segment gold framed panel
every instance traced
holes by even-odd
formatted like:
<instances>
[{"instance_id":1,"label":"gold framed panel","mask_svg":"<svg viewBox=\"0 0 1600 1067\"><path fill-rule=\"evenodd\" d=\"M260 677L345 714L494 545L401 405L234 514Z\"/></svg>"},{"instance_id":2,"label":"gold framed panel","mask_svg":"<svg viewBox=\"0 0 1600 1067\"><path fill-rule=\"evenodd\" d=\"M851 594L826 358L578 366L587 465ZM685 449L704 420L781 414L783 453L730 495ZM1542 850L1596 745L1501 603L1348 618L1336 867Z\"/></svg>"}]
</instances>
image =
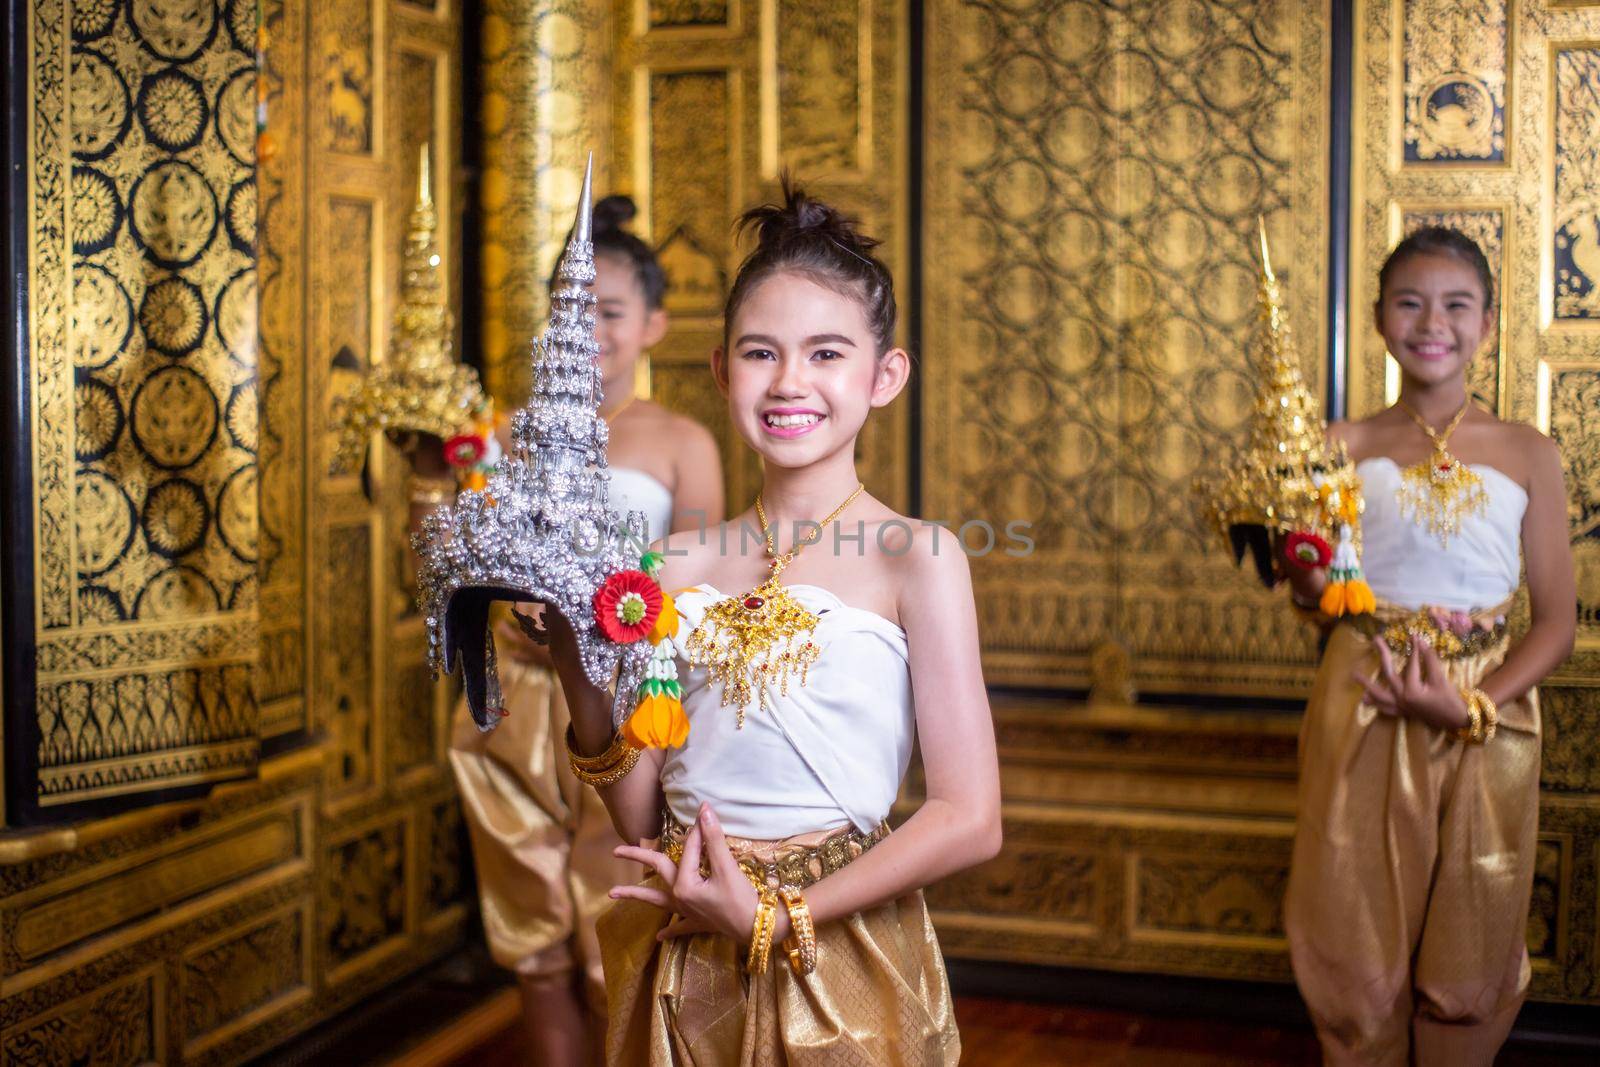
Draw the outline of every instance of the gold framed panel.
<instances>
[{"instance_id":1,"label":"gold framed panel","mask_svg":"<svg viewBox=\"0 0 1600 1067\"><path fill-rule=\"evenodd\" d=\"M1281 624L1273 597L1250 586L1210 544L1191 503L1190 484L1211 442L1233 437L1251 397L1255 300L1254 219L1265 214L1277 261L1285 263L1291 315L1305 354L1325 351L1329 44L1323 3L1278 3L1245 7L1209 0L1174 7L1013 4L1000 14L981 4L949 0L927 8L926 78L944 90L928 94L924 122L930 151L924 181L925 420L942 431L925 435L921 459L926 514L942 521L1032 522L1032 552L973 559L987 679L993 684L1087 688L1093 656L1126 656L1136 690L1288 697L1301 691L1314 658L1310 639ZM1322 386L1321 359L1307 360L1307 379Z\"/></svg>"}]
</instances>

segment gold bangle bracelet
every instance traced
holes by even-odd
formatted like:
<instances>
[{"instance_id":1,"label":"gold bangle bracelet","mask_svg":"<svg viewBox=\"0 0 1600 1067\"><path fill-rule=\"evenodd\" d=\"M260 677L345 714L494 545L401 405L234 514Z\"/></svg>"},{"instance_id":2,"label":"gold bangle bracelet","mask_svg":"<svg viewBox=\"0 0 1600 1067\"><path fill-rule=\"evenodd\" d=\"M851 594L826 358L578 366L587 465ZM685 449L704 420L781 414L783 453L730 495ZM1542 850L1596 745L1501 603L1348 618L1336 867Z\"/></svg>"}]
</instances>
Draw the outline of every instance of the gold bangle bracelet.
<instances>
[{"instance_id":1,"label":"gold bangle bracelet","mask_svg":"<svg viewBox=\"0 0 1600 1067\"><path fill-rule=\"evenodd\" d=\"M570 768L579 782L595 787L608 787L618 783L633 771L641 756L641 750L634 748L618 735L606 751L598 757L580 757L573 750L575 737L570 723L566 739Z\"/></svg>"},{"instance_id":2,"label":"gold bangle bracelet","mask_svg":"<svg viewBox=\"0 0 1600 1067\"><path fill-rule=\"evenodd\" d=\"M1495 702L1480 688L1471 690L1473 698L1478 704L1482 720L1480 744L1486 744L1493 739L1497 731L1498 723L1498 708Z\"/></svg>"},{"instance_id":3,"label":"gold bangle bracelet","mask_svg":"<svg viewBox=\"0 0 1600 1067\"><path fill-rule=\"evenodd\" d=\"M780 891L791 922L792 934L782 944L788 955L791 967L797 976L803 976L814 972L817 961L817 946L814 926L810 913L801 893L796 889L785 887Z\"/></svg>"},{"instance_id":4,"label":"gold bangle bracelet","mask_svg":"<svg viewBox=\"0 0 1600 1067\"><path fill-rule=\"evenodd\" d=\"M775 931L777 901L770 891L764 891L759 896L746 963L747 971L754 975L764 974L768 965L773 935Z\"/></svg>"},{"instance_id":5,"label":"gold bangle bracelet","mask_svg":"<svg viewBox=\"0 0 1600 1067\"><path fill-rule=\"evenodd\" d=\"M1465 743L1481 744L1484 740L1484 720L1482 708L1479 699L1478 691L1464 687L1459 692L1467 706L1469 721L1467 725L1456 730L1455 735L1457 739Z\"/></svg>"},{"instance_id":6,"label":"gold bangle bracelet","mask_svg":"<svg viewBox=\"0 0 1600 1067\"><path fill-rule=\"evenodd\" d=\"M574 767L592 771L603 771L617 764L625 757L628 746L620 731L615 733L608 747L602 752L593 756L579 755L574 726L570 722L565 737L569 760Z\"/></svg>"},{"instance_id":7,"label":"gold bangle bracelet","mask_svg":"<svg viewBox=\"0 0 1600 1067\"><path fill-rule=\"evenodd\" d=\"M576 779L581 783L598 788L610 787L620 782L634 770L642 754L640 750L629 747L627 753L618 764L609 769L601 771L589 771L575 766L571 768Z\"/></svg>"}]
</instances>

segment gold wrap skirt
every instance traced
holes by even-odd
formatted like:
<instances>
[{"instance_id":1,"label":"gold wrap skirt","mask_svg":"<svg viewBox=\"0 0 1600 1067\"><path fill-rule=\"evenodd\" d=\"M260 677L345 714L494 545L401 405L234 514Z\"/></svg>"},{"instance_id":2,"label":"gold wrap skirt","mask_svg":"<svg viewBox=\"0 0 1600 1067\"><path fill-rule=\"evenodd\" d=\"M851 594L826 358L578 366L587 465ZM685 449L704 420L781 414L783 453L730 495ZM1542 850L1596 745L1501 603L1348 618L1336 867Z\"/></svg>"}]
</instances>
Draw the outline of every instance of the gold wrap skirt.
<instances>
[{"instance_id":1,"label":"gold wrap skirt","mask_svg":"<svg viewBox=\"0 0 1600 1067\"><path fill-rule=\"evenodd\" d=\"M563 747L569 712L553 672L502 658L499 669L507 714L491 732L479 732L462 702L453 722L450 755L471 837L483 922L495 962L528 978L546 978L581 967L588 1001L595 1012L604 1012L604 983L594 920L611 902L607 894L613 886L637 881L638 865L611 855L620 842L599 795L573 778Z\"/></svg>"},{"instance_id":2,"label":"gold wrap skirt","mask_svg":"<svg viewBox=\"0 0 1600 1067\"><path fill-rule=\"evenodd\" d=\"M1485 745L1469 744L1419 721L1386 716L1368 704L1352 673L1375 677L1379 660L1368 636L1347 621L1332 630L1300 734L1299 804L1285 920L1294 975L1316 1025L1327 1064L1373 1066L1414 1064L1491 1065L1525 997L1530 974L1525 937L1534 861L1540 763L1539 717L1535 692L1499 709L1499 733ZM1504 634L1484 648L1475 643L1445 665L1456 685L1477 686L1506 656ZM1408 613L1380 606L1378 620L1385 623Z\"/></svg>"},{"instance_id":3,"label":"gold wrap skirt","mask_svg":"<svg viewBox=\"0 0 1600 1067\"><path fill-rule=\"evenodd\" d=\"M744 946L720 935L694 935L657 942L656 935L672 919L669 913L640 901L622 900L601 918L599 934L605 958L609 1017L607 1064L660 1067L812 1067L957 1065L960 1045L944 964L921 891L817 928L817 968L806 976L797 976L779 950L762 976L745 973ZM885 827L872 836L848 830L766 842L728 838L745 871L776 888L781 884L803 888L848 863L887 832ZM669 825L662 842L668 850L681 829Z\"/></svg>"}]
</instances>

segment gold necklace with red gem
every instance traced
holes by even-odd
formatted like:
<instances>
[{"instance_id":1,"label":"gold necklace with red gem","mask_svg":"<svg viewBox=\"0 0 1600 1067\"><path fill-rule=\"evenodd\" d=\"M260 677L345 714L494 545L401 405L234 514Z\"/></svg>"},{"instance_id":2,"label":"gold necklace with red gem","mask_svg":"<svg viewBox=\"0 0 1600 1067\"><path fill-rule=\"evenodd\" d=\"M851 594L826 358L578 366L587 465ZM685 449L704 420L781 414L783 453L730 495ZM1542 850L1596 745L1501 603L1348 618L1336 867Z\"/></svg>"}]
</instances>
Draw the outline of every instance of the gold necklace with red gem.
<instances>
[{"instance_id":1,"label":"gold necklace with red gem","mask_svg":"<svg viewBox=\"0 0 1600 1067\"><path fill-rule=\"evenodd\" d=\"M822 530L834 522L865 489L860 482L850 495L816 526L813 536L797 541L787 553L777 553L775 532L770 528L759 494L755 506L764 536L770 571L769 578L743 595L729 596L710 606L684 645L690 664L706 667L710 680L721 686L721 705L736 704L739 729L743 729L745 709L754 698L765 710L767 686L774 685L786 696L792 676L798 675L798 685L805 686L808 670L821 651L809 638L820 620L778 583L782 572L806 546L820 539Z\"/></svg>"},{"instance_id":2,"label":"gold necklace with red gem","mask_svg":"<svg viewBox=\"0 0 1600 1067\"><path fill-rule=\"evenodd\" d=\"M1469 398L1442 431L1437 431L1402 399L1395 402L1428 436L1434 447L1428 458L1402 470L1402 485L1397 495L1402 512L1438 538L1443 547L1458 533L1463 519L1481 513L1487 507L1487 494L1482 478L1448 451L1448 439L1462 421L1471 405Z\"/></svg>"}]
</instances>

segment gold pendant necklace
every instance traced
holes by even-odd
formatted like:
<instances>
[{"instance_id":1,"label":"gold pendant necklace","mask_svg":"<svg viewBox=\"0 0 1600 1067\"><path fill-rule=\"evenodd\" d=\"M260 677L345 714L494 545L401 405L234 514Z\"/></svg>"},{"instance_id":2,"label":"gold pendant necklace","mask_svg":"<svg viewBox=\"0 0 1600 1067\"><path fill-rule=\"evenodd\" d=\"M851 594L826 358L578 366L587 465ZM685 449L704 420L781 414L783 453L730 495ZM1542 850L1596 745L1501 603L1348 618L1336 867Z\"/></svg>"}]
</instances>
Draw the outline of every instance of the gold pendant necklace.
<instances>
[{"instance_id":1,"label":"gold pendant necklace","mask_svg":"<svg viewBox=\"0 0 1600 1067\"><path fill-rule=\"evenodd\" d=\"M1396 402L1428 436L1434 447L1429 458L1402 470L1402 486L1397 494L1402 513L1437 537L1443 547L1458 533L1463 519L1481 513L1487 506L1487 494L1481 477L1449 452L1447 446L1448 439L1462 421L1470 405L1470 398L1441 432L1435 430L1401 399Z\"/></svg>"},{"instance_id":2,"label":"gold pendant necklace","mask_svg":"<svg viewBox=\"0 0 1600 1067\"><path fill-rule=\"evenodd\" d=\"M722 707L732 703L737 706L738 728L742 729L746 707L755 699L764 710L767 686L774 683L785 696L792 676L798 675L798 684L805 686L808 670L821 651L809 638L820 620L778 583L781 573L806 546L821 537L821 530L832 524L865 488L859 482L857 488L817 526L814 537L796 542L787 553L777 553L775 533L770 529L760 495L755 504L764 537L770 570L769 577L744 595L727 597L710 606L684 644L690 664L706 667L711 681L720 685Z\"/></svg>"}]
</instances>

